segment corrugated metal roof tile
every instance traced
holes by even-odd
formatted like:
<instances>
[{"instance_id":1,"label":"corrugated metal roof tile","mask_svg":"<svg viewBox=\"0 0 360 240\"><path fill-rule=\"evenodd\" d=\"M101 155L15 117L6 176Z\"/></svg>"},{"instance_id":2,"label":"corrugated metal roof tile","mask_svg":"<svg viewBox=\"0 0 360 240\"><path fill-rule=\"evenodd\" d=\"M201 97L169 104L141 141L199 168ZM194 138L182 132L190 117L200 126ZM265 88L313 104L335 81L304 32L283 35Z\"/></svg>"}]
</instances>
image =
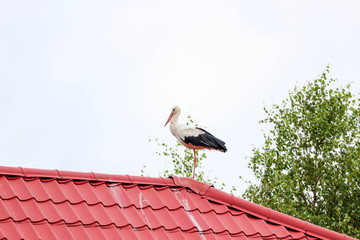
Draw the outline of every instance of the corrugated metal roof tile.
<instances>
[{"instance_id":1,"label":"corrugated metal roof tile","mask_svg":"<svg viewBox=\"0 0 360 240\"><path fill-rule=\"evenodd\" d=\"M185 188L174 187L166 186L168 187L160 188L161 189L157 192L160 194L159 197L162 202L163 207L165 207L171 210L174 210L182 207L181 203L179 202L176 196L175 192L182 191L180 190Z\"/></svg>"},{"instance_id":2,"label":"corrugated metal roof tile","mask_svg":"<svg viewBox=\"0 0 360 240\"><path fill-rule=\"evenodd\" d=\"M109 212L111 207L108 207L106 208L100 203L93 205L87 205L89 212L93 215L95 222L96 222L100 225L105 226L112 224L114 224L115 220L114 222L115 219L111 219L110 215L107 213ZM119 217L120 216L117 216L117 220ZM118 208L118 206L116 206L114 207Z\"/></svg>"},{"instance_id":3,"label":"corrugated metal roof tile","mask_svg":"<svg viewBox=\"0 0 360 240\"><path fill-rule=\"evenodd\" d=\"M62 202L69 201L69 200L62 190L61 185L55 180L57 179L51 179L51 180L44 181L46 180L41 180L42 184L43 187L49 197L53 202L58 203ZM35 189L37 188L33 189L33 192L36 193L37 189Z\"/></svg>"},{"instance_id":4,"label":"corrugated metal roof tile","mask_svg":"<svg viewBox=\"0 0 360 240\"><path fill-rule=\"evenodd\" d=\"M64 220L63 221L68 224L82 223L84 224L85 223L89 224L88 219L79 219L78 214L81 214L76 212L82 210L78 208L76 204L72 205L72 204L66 201L61 203L56 203L54 206L56 210L60 216L60 220L59 218L58 221Z\"/></svg>"},{"instance_id":5,"label":"corrugated metal roof tile","mask_svg":"<svg viewBox=\"0 0 360 240\"><path fill-rule=\"evenodd\" d=\"M100 201L96 189L90 185L88 181L80 181L82 182L77 181L76 180L75 185L77 188L77 190L87 204L92 205L96 204L101 203L104 205L106 205L106 204ZM108 203L107 203L107 205L112 205ZM109 201L108 199L107 201Z\"/></svg>"},{"instance_id":6,"label":"corrugated metal roof tile","mask_svg":"<svg viewBox=\"0 0 360 240\"><path fill-rule=\"evenodd\" d=\"M11 220L7 220L5 221L1 221L0 223L1 233L0 238L3 239L25 239L24 233L28 227L24 227L24 225L21 227L16 227L17 224L13 221ZM37 237L36 235L35 237Z\"/></svg>"},{"instance_id":7,"label":"corrugated metal roof tile","mask_svg":"<svg viewBox=\"0 0 360 240\"><path fill-rule=\"evenodd\" d=\"M112 201L107 203L107 205L104 203L106 202L102 202L105 206L108 206L116 204L123 208L126 207L133 205L127 194L127 190L123 188L121 184L118 184L114 185L108 185L109 194L112 196L108 198L110 199L108 200L112 199Z\"/></svg>"},{"instance_id":8,"label":"corrugated metal roof tile","mask_svg":"<svg viewBox=\"0 0 360 240\"><path fill-rule=\"evenodd\" d=\"M123 240L129 239L140 240L140 233L138 236L138 231L134 231L136 230L131 226L127 226L123 228L113 228L112 227L111 232L115 231L122 237L119 239L125 239ZM110 237L107 239L118 239L115 237ZM107 227L106 229L108 230Z\"/></svg>"},{"instance_id":9,"label":"corrugated metal roof tile","mask_svg":"<svg viewBox=\"0 0 360 240\"><path fill-rule=\"evenodd\" d=\"M98 202L99 202L106 206L110 206L115 204L119 204L121 207L125 207L129 206L133 204L132 202L128 200L128 198L127 194L124 194L120 193L122 187L120 186L114 187L110 187L105 184L106 183L100 184L89 183L86 185L94 191ZM116 196L115 193L114 195L114 189L118 189L116 191L118 191Z\"/></svg>"},{"instance_id":10,"label":"corrugated metal roof tile","mask_svg":"<svg viewBox=\"0 0 360 240\"><path fill-rule=\"evenodd\" d=\"M11 215L8 211L8 209L3 200L1 201L0 202L0 220L5 220L10 218L14 215L12 213Z\"/></svg>"},{"instance_id":11,"label":"corrugated metal roof tile","mask_svg":"<svg viewBox=\"0 0 360 240\"><path fill-rule=\"evenodd\" d=\"M39 234L34 228L30 227L22 228L24 227L19 227L19 225L17 225L17 229L20 230L20 236L21 234L22 238L27 239L39 239L41 238ZM26 220L26 222L31 222L28 220Z\"/></svg>"},{"instance_id":12,"label":"corrugated metal roof tile","mask_svg":"<svg viewBox=\"0 0 360 240\"><path fill-rule=\"evenodd\" d=\"M73 181L69 181L63 182L58 181L58 185L65 197L65 199L71 203L79 203L85 200L84 199L78 190L77 186L75 185Z\"/></svg>"},{"instance_id":13,"label":"corrugated metal roof tile","mask_svg":"<svg viewBox=\"0 0 360 240\"><path fill-rule=\"evenodd\" d=\"M229 232L229 233L234 234L238 234L242 232L247 232L245 233L249 234L248 230L243 228L241 220L235 217L229 212L222 214L215 215L223 224ZM252 232L249 233L252 234Z\"/></svg>"},{"instance_id":14,"label":"corrugated metal roof tile","mask_svg":"<svg viewBox=\"0 0 360 240\"><path fill-rule=\"evenodd\" d=\"M28 188L29 192L31 192L32 197L36 199L36 200L40 202L50 200L51 198L46 190L46 184L45 184L38 178L31 178L31 180L26 181L26 184ZM27 198L20 193L19 192L18 196L20 200L26 200L29 198Z\"/></svg>"},{"instance_id":15,"label":"corrugated metal roof tile","mask_svg":"<svg viewBox=\"0 0 360 240\"><path fill-rule=\"evenodd\" d=\"M41 209L43 214L42 214L47 221L51 223L65 222L63 215L58 208L57 209L58 204L54 204L51 200L48 200L44 202L41 202Z\"/></svg>"},{"instance_id":16,"label":"corrugated metal roof tile","mask_svg":"<svg viewBox=\"0 0 360 240\"><path fill-rule=\"evenodd\" d=\"M207 219L206 220L208 224L211 228L211 230L217 233L229 232L229 230L222 220L225 214L218 214L213 211L203 214L203 217Z\"/></svg>"},{"instance_id":17,"label":"corrugated metal roof tile","mask_svg":"<svg viewBox=\"0 0 360 240\"><path fill-rule=\"evenodd\" d=\"M14 221L19 221L24 220L28 218L28 216L20 203L17 198L11 198L13 199L3 201L4 206L7 211L6 213L10 215L4 217L5 219L9 219L10 218L16 220Z\"/></svg>"},{"instance_id":18,"label":"corrugated metal roof tile","mask_svg":"<svg viewBox=\"0 0 360 240\"><path fill-rule=\"evenodd\" d=\"M9 182L6 176L0 176L0 182L1 180L0 188L1 198L6 199L12 198L17 196L13 190L13 189L9 183Z\"/></svg>"},{"instance_id":19,"label":"corrugated metal roof tile","mask_svg":"<svg viewBox=\"0 0 360 240\"><path fill-rule=\"evenodd\" d=\"M253 219L252 217L247 215L248 214L240 214L242 215L238 215L234 216L234 220L235 222L241 230L241 231L245 233L246 236L252 236L257 234L258 232L259 234L259 229L256 229L251 220Z\"/></svg>"},{"instance_id":20,"label":"corrugated metal roof tile","mask_svg":"<svg viewBox=\"0 0 360 240\"><path fill-rule=\"evenodd\" d=\"M162 214L162 223L164 223L165 229L173 229L178 228L184 231L197 230L197 224L189 213L182 210L184 209L180 208L176 210L168 211L165 209L161 210ZM157 211L158 214L161 211ZM172 222L171 223L171 224L168 223Z\"/></svg>"},{"instance_id":21,"label":"corrugated metal roof tile","mask_svg":"<svg viewBox=\"0 0 360 240\"><path fill-rule=\"evenodd\" d=\"M272 230L268 224L267 222L262 219L257 218L253 218L252 220L251 218L251 224L255 227L253 228L257 229L261 236L268 237L268 238L275 237L276 237L276 234Z\"/></svg>"},{"instance_id":22,"label":"corrugated metal roof tile","mask_svg":"<svg viewBox=\"0 0 360 240\"><path fill-rule=\"evenodd\" d=\"M171 179L157 178L148 178L90 173L75 173L67 171L27 169L22 168L0 167L0 238L17 239L167 239L181 239L218 240L239 239L243 240L256 239L330 239L340 236L347 240L352 238L327 230L235 197L215 189L209 185L192 180L176 177Z\"/></svg>"},{"instance_id":23,"label":"corrugated metal roof tile","mask_svg":"<svg viewBox=\"0 0 360 240\"><path fill-rule=\"evenodd\" d=\"M170 191L169 188L163 188L149 187L145 188L143 187L139 187L138 198L138 200L134 199L138 208L140 204L140 207L151 206L152 209L160 209L166 207L170 209L175 209L179 207L179 205L175 205L171 207L170 208L167 204L168 200L165 196L167 191Z\"/></svg>"},{"instance_id":24,"label":"corrugated metal roof tile","mask_svg":"<svg viewBox=\"0 0 360 240\"><path fill-rule=\"evenodd\" d=\"M118 205L114 205L109 207L104 208L104 209L114 225L119 227L123 227L134 224L134 223L138 223L139 225L144 225L144 223L139 220L137 221L133 221L132 218L129 218L128 215L135 215L137 211L134 207L122 208L121 209ZM135 226L137 225L132 225Z\"/></svg>"},{"instance_id":25,"label":"corrugated metal roof tile","mask_svg":"<svg viewBox=\"0 0 360 240\"><path fill-rule=\"evenodd\" d=\"M291 235L289 232L284 226L280 225L267 222L267 225L268 223L270 229L272 230L272 234L273 232L278 238L285 239L288 237L292 236Z\"/></svg>"},{"instance_id":26,"label":"corrugated metal roof tile","mask_svg":"<svg viewBox=\"0 0 360 240\"><path fill-rule=\"evenodd\" d=\"M139 213L138 208L137 210L135 206L129 206L131 207L123 208L119 212L126 216L127 221L128 220L125 226L128 224L136 228L141 228L147 226L146 219L140 214Z\"/></svg>"}]
</instances>

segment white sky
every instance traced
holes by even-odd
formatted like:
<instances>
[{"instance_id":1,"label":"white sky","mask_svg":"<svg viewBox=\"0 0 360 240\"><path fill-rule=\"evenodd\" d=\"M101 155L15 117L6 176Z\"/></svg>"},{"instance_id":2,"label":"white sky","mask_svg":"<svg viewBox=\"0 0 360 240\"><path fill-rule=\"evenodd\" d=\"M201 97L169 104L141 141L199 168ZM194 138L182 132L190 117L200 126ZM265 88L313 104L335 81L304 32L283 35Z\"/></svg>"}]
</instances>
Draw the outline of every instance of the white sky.
<instances>
[{"instance_id":1,"label":"white sky","mask_svg":"<svg viewBox=\"0 0 360 240\"><path fill-rule=\"evenodd\" d=\"M129 1L66 1L62 0L42 1L11 1L1 0L0 8L0 165L120 174L139 175L144 163L147 175L156 177L170 163L171 159L160 159L152 153L161 149L147 139L156 138L171 145L176 143L168 128L163 127L173 105L179 105L182 109L181 122L186 122L186 115L191 115L195 122L226 142L228 153L207 152L208 158L203 162L205 172L230 186L235 184L242 192L247 186L238 180L239 175L252 180L252 172L247 167L252 148L263 144L262 127L258 122L264 117L263 106L281 102L296 84L302 85L320 75L329 63L331 67L331 76L338 79L338 86L352 82L353 93L360 92L359 70L360 64L360 1L354 1Z\"/></svg>"}]
</instances>

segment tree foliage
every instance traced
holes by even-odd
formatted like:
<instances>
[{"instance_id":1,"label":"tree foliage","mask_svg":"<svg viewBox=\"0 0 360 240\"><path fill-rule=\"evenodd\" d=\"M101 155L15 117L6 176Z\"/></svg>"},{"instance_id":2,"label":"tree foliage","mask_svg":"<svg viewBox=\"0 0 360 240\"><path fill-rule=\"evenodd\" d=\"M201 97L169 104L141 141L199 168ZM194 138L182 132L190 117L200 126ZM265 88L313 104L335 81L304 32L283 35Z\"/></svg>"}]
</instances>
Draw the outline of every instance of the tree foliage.
<instances>
[{"instance_id":1,"label":"tree foliage","mask_svg":"<svg viewBox=\"0 0 360 240\"><path fill-rule=\"evenodd\" d=\"M328 77L329 67L325 71L319 78L301 88L295 88L281 105L274 104L271 109L264 108L267 117L261 123L271 124L272 129L269 134L264 134L265 144L258 148L254 148L249 165L259 182L251 184L242 197L262 205L327 228L360 238L360 101L350 91L350 86L334 88L330 87L335 80Z\"/></svg>"}]
</instances>

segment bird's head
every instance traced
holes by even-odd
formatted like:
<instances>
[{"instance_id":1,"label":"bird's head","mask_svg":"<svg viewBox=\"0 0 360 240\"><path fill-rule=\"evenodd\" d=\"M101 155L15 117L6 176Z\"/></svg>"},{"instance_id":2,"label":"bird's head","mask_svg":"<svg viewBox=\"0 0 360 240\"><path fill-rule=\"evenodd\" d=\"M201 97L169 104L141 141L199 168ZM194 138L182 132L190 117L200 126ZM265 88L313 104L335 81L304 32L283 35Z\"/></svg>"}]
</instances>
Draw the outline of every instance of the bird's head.
<instances>
[{"instance_id":1,"label":"bird's head","mask_svg":"<svg viewBox=\"0 0 360 240\"><path fill-rule=\"evenodd\" d=\"M176 106L174 106L173 108L172 106L171 112L167 121L164 126L165 127L176 114L177 117L180 113L181 112L180 107Z\"/></svg>"}]
</instances>

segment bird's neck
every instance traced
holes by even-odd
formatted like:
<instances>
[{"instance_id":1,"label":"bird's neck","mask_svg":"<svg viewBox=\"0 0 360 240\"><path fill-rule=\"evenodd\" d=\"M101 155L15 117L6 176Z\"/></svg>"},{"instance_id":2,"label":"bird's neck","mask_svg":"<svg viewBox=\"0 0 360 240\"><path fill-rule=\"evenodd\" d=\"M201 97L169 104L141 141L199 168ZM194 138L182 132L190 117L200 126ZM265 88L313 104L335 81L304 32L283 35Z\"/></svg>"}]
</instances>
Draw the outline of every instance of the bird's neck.
<instances>
[{"instance_id":1,"label":"bird's neck","mask_svg":"<svg viewBox=\"0 0 360 240\"><path fill-rule=\"evenodd\" d=\"M177 137L177 131L179 124L178 126L178 121L179 115L177 114L175 114L172 118L170 122L170 130L172 134L176 137Z\"/></svg>"},{"instance_id":2,"label":"bird's neck","mask_svg":"<svg viewBox=\"0 0 360 240\"><path fill-rule=\"evenodd\" d=\"M171 120L170 124L172 124L177 125L178 123L179 113L178 113L174 115Z\"/></svg>"}]
</instances>

